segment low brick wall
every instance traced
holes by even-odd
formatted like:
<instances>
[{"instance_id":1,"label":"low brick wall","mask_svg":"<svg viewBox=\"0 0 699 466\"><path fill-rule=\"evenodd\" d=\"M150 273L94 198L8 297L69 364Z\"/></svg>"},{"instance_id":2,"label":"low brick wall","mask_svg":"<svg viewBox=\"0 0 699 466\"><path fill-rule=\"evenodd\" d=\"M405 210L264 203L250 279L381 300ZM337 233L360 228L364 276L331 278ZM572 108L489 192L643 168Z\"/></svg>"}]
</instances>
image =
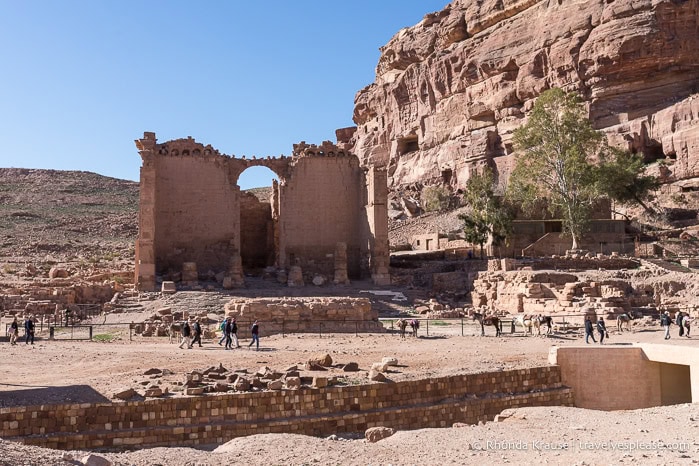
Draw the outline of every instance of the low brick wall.
<instances>
[{"instance_id":1,"label":"low brick wall","mask_svg":"<svg viewBox=\"0 0 699 466\"><path fill-rule=\"evenodd\" d=\"M162 446L185 446L221 444L235 437L265 433L293 433L321 436L346 432L362 432L372 426L386 426L404 430L433 427L447 427L456 422L475 423L492 419L504 409L525 406L573 405L572 390L561 385L561 374L558 365L538 368L452 376L432 379L368 385L220 395L191 398L158 399L141 402L130 402L22 407L0 409L0 438L57 449L95 449L108 450Z\"/></svg>"}]
</instances>

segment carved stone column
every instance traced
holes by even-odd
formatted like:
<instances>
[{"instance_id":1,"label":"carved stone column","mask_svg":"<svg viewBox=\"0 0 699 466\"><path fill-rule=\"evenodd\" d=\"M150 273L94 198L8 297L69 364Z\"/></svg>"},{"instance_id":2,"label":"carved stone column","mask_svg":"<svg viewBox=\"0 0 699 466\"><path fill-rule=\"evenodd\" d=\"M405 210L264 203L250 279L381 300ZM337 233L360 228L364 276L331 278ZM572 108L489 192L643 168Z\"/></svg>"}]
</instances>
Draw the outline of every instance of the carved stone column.
<instances>
[{"instance_id":1,"label":"carved stone column","mask_svg":"<svg viewBox=\"0 0 699 466\"><path fill-rule=\"evenodd\" d=\"M155 271L156 273L155 244L156 186L155 148L157 140L153 132L144 132L143 138L135 141L137 147L142 160L142 166L140 170L140 188L138 221L139 231L136 243L135 277L136 289L143 291L156 291Z\"/></svg>"},{"instance_id":2,"label":"carved stone column","mask_svg":"<svg viewBox=\"0 0 699 466\"><path fill-rule=\"evenodd\" d=\"M370 246L370 268L373 282L377 285L390 285L391 280L389 271L390 259L388 232L388 201L387 174L386 170L373 167L367 171L367 219L369 224L370 234L369 242Z\"/></svg>"}]
</instances>

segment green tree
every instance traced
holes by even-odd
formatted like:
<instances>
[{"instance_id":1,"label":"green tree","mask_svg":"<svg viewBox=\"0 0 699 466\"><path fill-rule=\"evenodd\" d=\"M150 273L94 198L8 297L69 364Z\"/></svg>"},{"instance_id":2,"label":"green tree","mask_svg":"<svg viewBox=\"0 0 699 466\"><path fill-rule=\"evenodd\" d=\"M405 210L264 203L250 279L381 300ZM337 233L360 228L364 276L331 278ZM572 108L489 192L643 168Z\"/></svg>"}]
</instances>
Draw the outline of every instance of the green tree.
<instances>
[{"instance_id":1,"label":"green tree","mask_svg":"<svg viewBox=\"0 0 699 466\"><path fill-rule=\"evenodd\" d=\"M470 243L479 245L481 258L483 258L483 247L491 234L493 239L493 244L500 244L507 236L510 230L511 222L511 216L507 207L495 192L494 176L490 169L486 168L482 173L471 176L466 184L464 192L464 203L468 205L469 209L467 213L459 214L459 218L464 222L463 228L466 240Z\"/></svg>"},{"instance_id":2,"label":"green tree","mask_svg":"<svg viewBox=\"0 0 699 466\"><path fill-rule=\"evenodd\" d=\"M655 211L645 203L652 192L660 187L660 182L656 177L643 174L644 165L642 159L639 155L616 149L611 149L610 154L606 154L601 158L596 177L599 190L611 198L623 204L637 203L650 215L656 215Z\"/></svg>"},{"instance_id":3,"label":"green tree","mask_svg":"<svg viewBox=\"0 0 699 466\"><path fill-rule=\"evenodd\" d=\"M590 209L597 200L598 192L592 160L608 150L604 136L593 129L578 95L555 88L541 94L535 104L526 124L516 130L514 134L515 147L519 152L508 188L511 197L521 202L525 208L545 198L550 213L562 216L564 231L572 236L572 248L577 249L581 237L588 225Z\"/></svg>"}]
</instances>

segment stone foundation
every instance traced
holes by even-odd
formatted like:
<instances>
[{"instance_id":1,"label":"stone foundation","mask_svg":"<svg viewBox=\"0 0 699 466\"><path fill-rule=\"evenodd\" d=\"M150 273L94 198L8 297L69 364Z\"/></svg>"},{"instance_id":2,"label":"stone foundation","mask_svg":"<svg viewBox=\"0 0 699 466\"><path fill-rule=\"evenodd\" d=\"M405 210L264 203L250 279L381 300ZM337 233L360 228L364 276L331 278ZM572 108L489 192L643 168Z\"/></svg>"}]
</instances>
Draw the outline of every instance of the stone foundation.
<instances>
[{"instance_id":1,"label":"stone foundation","mask_svg":"<svg viewBox=\"0 0 699 466\"><path fill-rule=\"evenodd\" d=\"M129 402L0 408L0 438L51 448L113 450L162 446L188 446L222 444L235 437L267 433L294 433L319 436L349 432L362 432L371 427L384 426L402 430L451 426L454 422L471 423L491 420L504 409L528 406L570 406L574 403L571 389L562 386L560 369L555 365L537 368L462 375L393 383L220 395L186 398L159 399L142 402Z\"/></svg>"},{"instance_id":2,"label":"stone foundation","mask_svg":"<svg viewBox=\"0 0 699 466\"><path fill-rule=\"evenodd\" d=\"M287 332L298 333L315 333L320 332L342 333L365 332L384 332L385 330L378 319L378 311L372 309L371 302L365 298L257 298L253 299L239 298L233 299L225 305L226 316L234 316L240 325L245 325L255 320L259 321L262 334L267 335Z\"/></svg>"}]
</instances>

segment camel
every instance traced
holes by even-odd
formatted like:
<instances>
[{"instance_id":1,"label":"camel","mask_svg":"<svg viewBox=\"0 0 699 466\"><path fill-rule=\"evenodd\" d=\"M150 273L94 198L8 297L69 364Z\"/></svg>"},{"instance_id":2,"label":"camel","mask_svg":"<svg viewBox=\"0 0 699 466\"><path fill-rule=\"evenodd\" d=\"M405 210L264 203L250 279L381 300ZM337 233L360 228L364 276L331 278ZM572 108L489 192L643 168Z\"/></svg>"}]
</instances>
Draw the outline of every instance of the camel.
<instances>
[{"instance_id":1,"label":"camel","mask_svg":"<svg viewBox=\"0 0 699 466\"><path fill-rule=\"evenodd\" d=\"M524 314L516 316L515 320L516 324L520 325L523 329L524 335L531 334L533 335L534 319L529 315Z\"/></svg>"},{"instance_id":2,"label":"camel","mask_svg":"<svg viewBox=\"0 0 699 466\"><path fill-rule=\"evenodd\" d=\"M553 318L550 316L543 316L540 314L533 318L533 325L537 330L537 335L541 337L541 326L546 324L546 329L545 336L549 337L548 336L552 334L552 328Z\"/></svg>"},{"instance_id":3,"label":"camel","mask_svg":"<svg viewBox=\"0 0 699 466\"><path fill-rule=\"evenodd\" d=\"M620 333L623 331L624 325L627 331L631 331L630 330L629 322L635 319L635 315L631 311L624 313L617 316L617 328Z\"/></svg>"},{"instance_id":4,"label":"camel","mask_svg":"<svg viewBox=\"0 0 699 466\"><path fill-rule=\"evenodd\" d=\"M420 324L419 320L415 319L411 319L410 322L411 332L412 336L417 337L418 335L418 331Z\"/></svg>"},{"instance_id":5,"label":"camel","mask_svg":"<svg viewBox=\"0 0 699 466\"><path fill-rule=\"evenodd\" d=\"M500 325L500 319L496 316L485 316L482 314L477 312L473 312L472 319L479 322L481 327L481 336L485 336L484 327L485 325L494 326L496 330L496 337L501 336Z\"/></svg>"}]
</instances>

